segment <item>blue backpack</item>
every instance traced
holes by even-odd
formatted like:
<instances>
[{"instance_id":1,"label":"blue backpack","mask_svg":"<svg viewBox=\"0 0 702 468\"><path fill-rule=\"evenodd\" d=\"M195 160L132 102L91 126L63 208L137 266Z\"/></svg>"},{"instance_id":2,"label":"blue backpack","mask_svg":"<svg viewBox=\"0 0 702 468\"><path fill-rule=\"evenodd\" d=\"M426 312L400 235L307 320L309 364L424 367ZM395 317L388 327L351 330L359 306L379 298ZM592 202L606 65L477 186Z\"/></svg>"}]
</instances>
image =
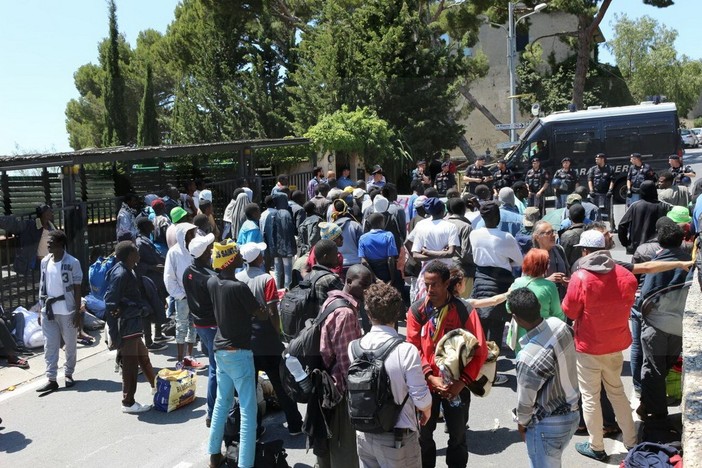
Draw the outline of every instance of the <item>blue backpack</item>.
<instances>
[{"instance_id":1,"label":"blue backpack","mask_svg":"<svg viewBox=\"0 0 702 468\"><path fill-rule=\"evenodd\" d=\"M117 263L116 257L114 254L107 257L99 257L89 268L88 276L91 293L93 296L103 301L107 288L107 283L106 279L108 271Z\"/></svg>"}]
</instances>

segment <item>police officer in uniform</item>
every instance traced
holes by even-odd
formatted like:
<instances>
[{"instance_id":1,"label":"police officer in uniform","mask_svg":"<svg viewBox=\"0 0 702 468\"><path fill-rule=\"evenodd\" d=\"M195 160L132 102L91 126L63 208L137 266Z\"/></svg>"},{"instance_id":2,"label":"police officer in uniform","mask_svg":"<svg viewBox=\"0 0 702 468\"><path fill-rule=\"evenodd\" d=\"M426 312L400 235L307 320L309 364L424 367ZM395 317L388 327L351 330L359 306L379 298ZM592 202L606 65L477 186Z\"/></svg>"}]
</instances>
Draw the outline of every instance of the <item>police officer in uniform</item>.
<instances>
[{"instance_id":1,"label":"police officer in uniform","mask_svg":"<svg viewBox=\"0 0 702 468\"><path fill-rule=\"evenodd\" d=\"M555 172L552 180L552 184L556 197L556 208L565 208L568 195L572 193L575 189L578 178L577 172L571 168L571 160L568 156L561 160L562 167Z\"/></svg>"},{"instance_id":2,"label":"police officer in uniform","mask_svg":"<svg viewBox=\"0 0 702 468\"><path fill-rule=\"evenodd\" d=\"M682 160L679 156L675 155L671 155L668 159L669 159L670 171L674 177L674 185L684 185L689 187L691 182L691 178L696 176L695 172L690 165L684 166L682 164Z\"/></svg>"},{"instance_id":3,"label":"police officer in uniform","mask_svg":"<svg viewBox=\"0 0 702 468\"><path fill-rule=\"evenodd\" d=\"M601 212L603 206L608 215L608 220L613 231L615 224L612 218L611 199L613 195L614 181L612 168L606 163L606 159L604 153L597 153L595 160L596 164L589 169L587 175L588 185L593 203L600 208Z\"/></svg>"},{"instance_id":4,"label":"police officer in uniform","mask_svg":"<svg viewBox=\"0 0 702 468\"><path fill-rule=\"evenodd\" d=\"M638 153L632 153L630 159L631 165L628 170L627 177L627 198L626 205L627 207L636 201L640 199L639 189L642 183L646 180L650 180L656 182L656 175L648 163L642 163L642 156Z\"/></svg>"},{"instance_id":5,"label":"police officer in uniform","mask_svg":"<svg viewBox=\"0 0 702 468\"><path fill-rule=\"evenodd\" d=\"M532 167L527 173L525 177L525 182L529 190L528 201L528 206L537 207L543 216L544 210L544 198L545 192L549 185L550 175L540 164L540 159L534 156L531 160Z\"/></svg>"},{"instance_id":6,"label":"police officer in uniform","mask_svg":"<svg viewBox=\"0 0 702 468\"><path fill-rule=\"evenodd\" d=\"M497 160L497 165L496 169L492 172L494 193L496 197L501 189L505 187L511 187L515 181L514 175L511 170L507 168L506 163L504 159Z\"/></svg>"},{"instance_id":7,"label":"police officer in uniform","mask_svg":"<svg viewBox=\"0 0 702 468\"><path fill-rule=\"evenodd\" d=\"M477 157L475 164L470 165L466 170L462 181L466 184L467 191L474 194L475 187L480 184L485 184L490 188L493 178L489 169L485 165L486 158L483 154Z\"/></svg>"}]
</instances>

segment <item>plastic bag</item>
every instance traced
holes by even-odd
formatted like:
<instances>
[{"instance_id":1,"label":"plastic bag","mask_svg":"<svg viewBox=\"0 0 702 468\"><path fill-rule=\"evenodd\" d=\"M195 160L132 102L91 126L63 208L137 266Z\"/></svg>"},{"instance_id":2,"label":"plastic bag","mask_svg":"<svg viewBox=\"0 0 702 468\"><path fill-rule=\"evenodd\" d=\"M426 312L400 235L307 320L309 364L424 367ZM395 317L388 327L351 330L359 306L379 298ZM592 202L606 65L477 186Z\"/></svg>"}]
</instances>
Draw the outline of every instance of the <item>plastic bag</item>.
<instances>
[{"instance_id":1,"label":"plastic bag","mask_svg":"<svg viewBox=\"0 0 702 468\"><path fill-rule=\"evenodd\" d=\"M40 323L39 322L39 314L35 312L31 312L23 307L19 307L14 310L15 314L20 313L24 315L25 319L25 326L23 336L24 345L28 348L33 348L42 347L44 344L44 338Z\"/></svg>"},{"instance_id":2,"label":"plastic bag","mask_svg":"<svg viewBox=\"0 0 702 468\"><path fill-rule=\"evenodd\" d=\"M187 405L193 402L196 397L196 387L197 377L194 372L186 370L179 370L161 369L156 376L156 393L154 396L154 405L155 409L165 412L170 412Z\"/></svg>"}]
</instances>

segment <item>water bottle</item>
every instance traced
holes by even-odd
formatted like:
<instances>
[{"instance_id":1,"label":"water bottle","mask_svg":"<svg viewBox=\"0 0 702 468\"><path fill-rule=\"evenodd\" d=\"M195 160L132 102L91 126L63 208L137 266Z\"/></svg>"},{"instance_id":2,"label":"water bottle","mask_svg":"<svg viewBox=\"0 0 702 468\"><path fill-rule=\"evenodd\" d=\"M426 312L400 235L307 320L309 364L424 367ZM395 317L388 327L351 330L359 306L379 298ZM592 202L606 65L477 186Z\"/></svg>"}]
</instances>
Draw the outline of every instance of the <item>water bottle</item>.
<instances>
[{"instance_id":1,"label":"water bottle","mask_svg":"<svg viewBox=\"0 0 702 468\"><path fill-rule=\"evenodd\" d=\"M443 382L449 385L453 384L453 380L450 376L450 372L446 369L444 365L440 365L439 368L442 375ZM461 405L462 401L459 394L449 400L450 407L457 407Z\"/></svg>"},{"instance_id":2,"label":"water bottle","mask_svg":"<svg viewBox=\"0 0 702 468\"><path fill-rule=\"evenodd\" d=\"M295 380L303 391L307 393L311 391L311 384L309 376L305 371L302 366L300 362L296 357L286 354L285 357L285 364L288 369L293 376Z\"/></svg>"}]
</instances>

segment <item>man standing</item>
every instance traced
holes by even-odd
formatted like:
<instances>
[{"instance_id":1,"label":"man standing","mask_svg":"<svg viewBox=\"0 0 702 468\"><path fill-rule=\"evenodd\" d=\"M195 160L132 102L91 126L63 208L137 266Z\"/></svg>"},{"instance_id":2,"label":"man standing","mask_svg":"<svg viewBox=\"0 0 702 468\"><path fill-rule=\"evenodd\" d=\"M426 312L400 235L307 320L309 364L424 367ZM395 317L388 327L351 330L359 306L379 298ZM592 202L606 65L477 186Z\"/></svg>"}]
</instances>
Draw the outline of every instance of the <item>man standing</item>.
<instances>
[{"instance_id":1,"label":"man standing","mask_svg":"<svg viewBox=\"0 0 702 468\"><path fill-rule=\"evenodd\" d=\"M562 321L553 317L543 319L540 314L540 304L535 294L527 288L517 288L508 295L507 303L517 324L528 332L520 340L521 350L518 355L516 364L517 392L516 422L526 444L532 468L561 467L561 455L577 429L579 419L578 408L579 393L576 366L576 356L572 329Z\"/></svg>"},{"instance_id":2,"label":"man standing","mask_svg":"<svg viewBox=\"0 0 702 468\"><path fill-rule=\"evenodd\" d=\"M497 166L492 175L494 181L493 184L494 195L497 196L499 192L502 188L511 188L515 181L514 175L511 170L507 168L506 163L504 159L497 160Z\"/></svg>"},{"instance_id":3,"label":"man standing","mask_svg":"<svg viewBox=\"0 0 702 468\"><path fill-rule=\"evenodd\" d=\"M383 170L381 166L375 165L372 171L372 178L368 181L366 189L369 193L373 188L382 189L386 182Z\"/></svg>"},{"instance_id":4,"label":"man standing","mask_svg":"<svg viewBox=\"0 0 702 468\"><path fill-rule=\"evenodd\" d=\"M265 243L247 243L240 246L240 253L247 265L246 269L236 274L236 279L247 285L262 308L266 310L267 316L264 320L253 319L251 327L252 331L251 343L256 373L262 371L267 374L275 392L279 403L285 413L288 427L288 432L292 435L299 435L302 431L302 417L295 403L284 390L280 377L279 368L284 347L280 339L281 326L278 311L278 293L276 283L272 276L265 271L263 252L267 247Z\"/></svg>"},{"instance_id":5,"label":"man standing","mask_svg":"<svg viewBox=\"0 0 702 468\"><path fill-rule=\"evenodd\" d=\"M575 246L580 242L580 238L585 228L585 210L580 203L573 203L568 209L568 219L572 222L560 235L560 244L564 249L569 265L572 265L582 256L580 248Z\"/></svg>"},{"instance_id":6,"label":"man standing","mask_svg":"<svg viewBox=\"0 0 702 468\"><path fill-rule=\"evenodd\" d=\"M674 176L674 181L675 185L679 185L690 186L691 178L696 176L695 172L690 165L683 166L683 162L680 156L675 155L671 155L669 158L670 171Z\"/></svg>"},{"instance_id":7,"label":"man standing","mask_svg":"<svg viewBox=\"0 0 702 468\"><path fill-rule=\"evenodd\" d=\"M49 254L48 247L48 234L57 228L53 225L54 217L53 209L46 204L40 204L35 209L36 219L26 219L13 216L0 216L0 229L19 236L20 245L15 254L13 268L16 273L23 275L38 269L43 258Z\"/></svg>"},{"instance_id":8,"label":"man standing","mask_svg":"<svg viewBox=\"0 0 702 468\"><path fill-rule=\"evenodd\" d=\"M627 248L627 253L632 254L638 246L654 236L656 231L655 227L657 220L663 216L669 211L670 205L666 204L660 202L653 182L649 181L645 181L640 187L639 192L641 199L631 205L624 214L620 222L618 230L618 236L622 245Z\"/></svg>"},{"instance_id":9,"label":"man standing","mask_svg":"<svg viewBox=\"0 0 702 468\"><path fill-rule=\"evenodd\" d=\"M600 461L607 459L603 441L603 421L600 394L603 384L623 434L623 442L627 449L636 445L636 434L629 401L625 393L621 378L623 359L622 353L631 343L631 333L628 325L630 312L637 286L636 278L628 271L614 262L606 248L604 234L594 229L583 232L579 245L583 256L579 264L579 269L571 277L562 306L566 315L575 322L575 340L577 355L577 369L579 385L582 396L584 418L590 436L588 442L576 443L576 450L584 456Z\"/></svg>"},{"instance_id":10,"label":"man standing","mask_svg":"<svg viewBox=\"0 0 702 468\"><path fill-rule=\"evenodd\" d=\"M525 182L529 191L528 202L528 206L532 206L536 207L540 210L540 214L544 212L544 194L549 185L550 175L540 164L540 160L537 156L531 159L531 169L526 173Z\"/></svg>"},{"instance_id":11,"label":"man standing","mask_svg":"<svg viewBox=\"0 0 702 468\"><path fill-rule=\"evenodd\" d=\"M307 189L307 196L308 200L312 200L315 196L317 192L316 191L317 187L322 179L322 174L323 170L322 167L315 167L313 170L313 175L312 179L308 182Z\"/></svg>"},{"instance_id":12,"label":"man standing","mask_svg":"<svg viewBox=\"0 0 702 468\"><path fill-rule=\"evenodd\" d=\"M463 302L449 292L450 271L448 266L438 261L431 261L424 271L426 295L419 298L410 308L407 314L407 341L417 347L421 358L422 370L432 393L431 417L420 430L420 442L423 468L432 468L436 466L437 454L433 433L437 425L441 406L449 435L448 446L446 450L446 465L452 468L463 468L467 466L468 454L466 439L466 424L468 420L470 393L465 387L476 379L487 357L487 347L484 334L477 314L473 311L468 310ZM446 383L435 361L436 345L446 333L455 329L464 329L475 337L479 343L471 360L462 370L459 379ZM459 396L461 403L454 403Z\"/></svg>"},{"instance_id":13,"label":"man standing","mask_svg":"<svg viewBox=\"0 0 702 468\"><path fill-rule=\"evenodd\" d=\"M183 286L183 276L186 270L192 263L193 259L188 249L188 245L195 236L196 226L189 223L175 224L176 243L169 250L166 257L164 268L164 282L168 292L175 304L177 357L176 368L188 368L199 369L205 366L196 361L192 356L195 339L195 329L193 323L193 318L190 313L185 290ZM187 343L187 355L186 350Z\"/></svg>"},{"instance_id":14,"label":"man standing","mask_svg":"<svg viewBox=\"0 0 702 468\"><path fill-rule=\"evenodd\" d=\"M636 412L643 420L652 419L664 420L668 413L666 397L666 375L682 352L682 321L687 297L692 278L692 272L688 273L681 268L664 272L646 275L642 286L639 309L643 314L643 321L641 331L641 347L643 351L643 365L641 369L641 403ZM684 234L681 227L672 223L663 223L658 228L658 242L662 249L653 259L657 261L689 261L691 256L680 249Z\"/></svg>"},{"instance_id":15,"label":"man standing","mask_svg":"<svg viewBox=\"0 0 702 468\"><path fill-rule=\"evenodd\" d=\"M44 338L44 353L48 382L35 391L42 393L58 390L57 375L59 353L62 339L65 344L65 386L71 388L74 384L73 374L76 363L76 348L81 298L81 287L83 276L79 260L66 253L67 237L63 231L55 230L48 233L48 255L41 260L40 275L39 296L41 307L40 321ZM141 321L138 328L141 329Z\"/></svg>"},{"instance_id":16,"label":"man standing","mask_svg":"<svg viewBox=\"0 0 702 468\"><path fill-rule=\"evenodd\" d=\"M395 403L403 406L393 431L379 434L356 431L357 450L361 468L368 468L380 466L416 467L421 465L421 452L418 434L419 430L417 411L421 412L419 424L424 425L431 417L432 397L425 380L420 357L417 348L409 343L399 343L387 356L384 361L385 370L390 381L390 386ZM394 327L403 311L403 301L398 291L390 286L382 283L374 283L364 292L365 308L372 324L371 331L357 342L363 350L375 350L391 340L397 340L399 336ZM400 448L395 445L399 436ZM349 356L353 357L350 345Z\"/></svg>"},{"instance_id":17,"label":"man standing","mask_svg":"<svg viewBox=\"0 0 702 468\"><path fill-rule=\"evenodd\" d=\"M686 208L689 206L690 196L688 188L682 184L675 184L675 175L667 171L662 173L661 173L658 179L658 199L673 206L681 206Z\"/></svg>"},{"instance_id":18,"label":"man standing","mask_svg":"<svg viewBox=\"0 0 702 468\"><path fill-rule=\"evenodd\" d=\"M466 190L470 193L474 193L475 188L480 184L489 184L494 179L489 169L485 165L486 157L483 155L479 155L476 159L475 163L471 165L466 169L463 181L466 185Z\"/></svg>"},{"instance_id":19,"label":"man standing","mask_svg":"<svg viewBox=\"0 0 702 468\"><path fill-rule=\"evenodd\" d=\"M426 160L421 160L416 163L416 168L412 170L411 177L412 175L412 182L415 182L421 185L424 181L426 165Z\"/></svg>"},{"instance_id":20,"label":"man standing","mask_svg":"<svg viewBox=\"0 0 702 468\"><path fill-rule=\"evenodd\" d=\"M642 183L647 180L655 181L655 174L648 163L642 163L642 158L640 153L632 153L630 159L631 165L628 170L627 177L627 200L626 205L627 207L641 198L639 193L639 189Z\"/></svg>"},{"instance_id":21,"label":"man standing","mask_svg":"<svg viewBox=\"0 0 702 468\"><path fill-rule=\"evenodd\" d=\"M399 254L394 237L390 232L384 230L385 218L381 213L372 213L367 220L370 226L370 231L360 236L358 243L358 255L362 263L368 267L378 279L392 285L396 285L396 277L399 273L396 268L396 260Z\"/></svg>"},{"instance_id":22,"label":"man standing","mask_svg":"<svg viewBox=\"0 0 702 468\"><path fill-rule=\"evenodd\" d=\"M608 220L614 230L614 226L611 217L610 202L613 192L614 185L613 172L612 168L606 163L606 159L604 153L597 153L595 160L596 164L589 169L587 174L588 186L593 202L600 210L605 209L609 215Z\"/></svg>"},{"instance_id":23,"label":"man standing","mask_svg":"<svg viewBox=\"0 0 702 468\"><path fill-rule=\"evenodd\" d=\"M118 349L118 355L122 365L122 412L132 414L142 413L150 410L152 405L142 405L134 400L140 367L153 390L155 385L156 374L150 361L148 351L142 339L142 314L143 300L140 285L134 270L135 266L139 261L139 255L136 246L130 241L123 241L118 244L115 250L115 255L118 262L108 273L107 280L108 285L105 295L106 311L105 316L108 323L112 347Z\"/></svg>"},{"instance_id":24,"label":"man standing","mask_svg":"<svg viewBox=\"0 0 702 468\"><path fill-rule=\"evenodd\" d=\"M223 458L221 448L226 420L233 402L234 392L238 395L240 411L240 434L238 466L242 468L250 468L254 466L256 435L257 402L256 397L256 376L251 345L252 316L262 321L268 319L268 314L260 305L247 286L235 277L236 269L243 267L243 261L236 243L231 240L214 244L212 255L212 266L219 273L208 280L207 287L213 306L218 327L214 339L215 358L217 367L217 396L212 416L209 438L208 451L210 455L210 468L220 467Z\"/></svg>"},{"instance_id":25,"label":"man standing","mask_svg":"<svg viewBox=\"0 0 702 468\"><path fill-rule=\"evenodd\" d=\"M553 177L553 185L556 196L556 208L564 208L566 205L566 201L569 194L573 193L578 179L577 172L573 169L571 169L571 160L568 156L561 160L562 167L556 171Z\"/></svg>"},{"instance_id":26,"label":"man standing","mask_svg":"<svg viewBox=\"0 0 702 468\"><path fill-rule=\"evenodd\" d=\"M323 310L335 300L342 299L345 304L334 309L320 326L320 353L325 368L332 378L336 389L344 398L333 408L330 421L331 437L327 441L328 447L320 449L315 447L318 468L352 468L359 467L355 441L355 433L349 419L345 394L347 382L346 377L350 363L349 345L352 341L361 337L361 330L359 322L359 311L363 298L364 291L368 289L372 283L372 273L365 266L358 264L350 267L347 273L345 286L342 291L332 290L320 310Z\"/></svg>"},{"instance_id":27,"label":"man standing","mask_svg":"<svg viewBox=\"0 0 702 468\"><path fill-rule=\"evenodd\" d=\"M348 187L353 187L356 183L350 179L350 169L347 167L343 167L341 175L337 180L337 188L343 190Z\"/></svg>"},{"instance_id":28,"label":"man standing","mask_svg":"<svg viewBox=\"0 0 702 468\"><path fill-rule=\"evenodd\" d=\"M450 213L446 221L452 224L456 227L460 244L460 249L456 249L454 253L453 260L462 268L466 282L462 297L467 298L471 296L474 280L476 267L474 262L470 240L470 235L472 228L470 221L465 217L466 207L465 203L461 198L448 200L447 204Z\"/></svg>"},{"instance_id":29,"label":"man standing","mask_svg":"<svg viewBox=\"0 0 702 468\"><path fill-rule=\"evenodd\" d=\"M212 301L207 290L207 281L216 274L211 268L212 246L215 240L214 234L210 234L193 238L188 245L188 250L194 262L185 269L182 280L189 310L192 316L196 332L207 349L209 364L207 387L207 405L206 426L210 427L217 392L216 373L217 369L214 353L214 340L217 328L217 324L214 313Z\"/></svg>"},{"instance_id":30,"label":"man standing","mask_svg":"<svg viewBox=\"0 0 702 468\"><path fill-rule=\"evenodd\" d=\"M450 163L444 162L441 167L441 172L435 177L434 185L438 192L440 197L446 196L446 192L450 189L456 186L455 176L449 172Z\"/></svg>"}]
</instances>

